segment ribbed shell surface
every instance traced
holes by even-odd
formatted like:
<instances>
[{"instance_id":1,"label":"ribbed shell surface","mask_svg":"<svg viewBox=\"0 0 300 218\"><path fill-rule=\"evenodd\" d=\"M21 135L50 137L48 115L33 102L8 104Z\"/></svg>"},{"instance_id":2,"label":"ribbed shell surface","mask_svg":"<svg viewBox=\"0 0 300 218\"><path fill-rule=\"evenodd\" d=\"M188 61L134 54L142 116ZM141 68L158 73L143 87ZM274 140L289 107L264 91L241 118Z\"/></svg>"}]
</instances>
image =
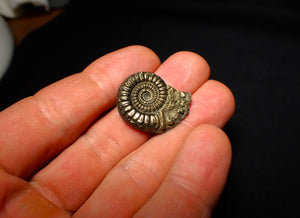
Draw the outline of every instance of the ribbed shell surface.
<instances>
[{"instance_id":1,"label":"ribbed shell surface","mask_svg":"<svg viewBox=\"0 0 300 218\"><path fill-rule=\"evenodd\" d=\"M176 126L189 113L189 104L191 100L191 94L186 92L180 92L170 86L166 85L164 81L157 75L149 72L140 72L130 76L124 81L120 87L117 99L117 107L121 116L127 123L135 128L145 132L158 133L162 133Z\"/></svg>"},{"instance_id":2,"label":"ribbed shell surface","mask_svg":"<svg viewBox=\"0 0 300 218\"><path fill-rule=\"evenodd\" d=\"M166 101L167 97L167 87L164 81L160 77L155 74L147 72L140 72L131 76L124 81L119 90L117 106L120 113L126 122L135 127L144 131L149 132L153 132L153 129L157 128L159 124L159 119L156 113L159 109L163 107Z\"/></svg>"}]
</instances>

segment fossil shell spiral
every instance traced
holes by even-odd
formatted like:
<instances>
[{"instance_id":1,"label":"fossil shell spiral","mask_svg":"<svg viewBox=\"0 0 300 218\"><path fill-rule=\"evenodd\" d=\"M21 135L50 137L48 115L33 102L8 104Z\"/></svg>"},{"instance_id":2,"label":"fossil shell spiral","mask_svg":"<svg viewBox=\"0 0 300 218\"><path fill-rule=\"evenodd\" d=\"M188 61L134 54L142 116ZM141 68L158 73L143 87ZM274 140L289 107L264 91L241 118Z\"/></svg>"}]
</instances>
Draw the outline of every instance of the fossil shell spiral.
<instances>
[{"instance_id":1,"label":"fossil shell spiral","mask_svg":"<svg viewBox=\"0 0 300 218\"><path fill-rule=\"evenodd\" d=\"M156 133L162 133L174 127L178 124L185 118L189 111L189 105L191 101L191 94L187 92L180 92L165 83L160 77L155 74L147 72L139 72L130 76L124 81L120 87L117 98L117 108L122 118L130 125L135 128L145 132Z\"/></svg>"}]
</instances>

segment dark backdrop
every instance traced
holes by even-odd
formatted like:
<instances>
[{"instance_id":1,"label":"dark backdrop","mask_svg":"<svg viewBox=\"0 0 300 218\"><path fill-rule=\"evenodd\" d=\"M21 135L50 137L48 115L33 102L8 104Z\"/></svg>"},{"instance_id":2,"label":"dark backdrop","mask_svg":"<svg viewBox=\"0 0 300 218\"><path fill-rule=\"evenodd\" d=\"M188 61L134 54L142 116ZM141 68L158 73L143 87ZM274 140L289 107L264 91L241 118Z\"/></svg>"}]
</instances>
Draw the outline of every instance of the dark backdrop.
<instances>
[{"instance_id":1,"label":"dark backdrop","mask_svg":"<svg viewBox=\"0 0 300 218\"><path fill-rule=\"evenodd\" d=\"M134 1L105 4L101 1L85 1L73 0L64 13L54 20L27 37L16 49L13 61L8 72L0 83L0 110L20 99L33 94L41 88L68 75L79 72L95 59L109 52L128 45L139 44L150 47L159 55L162 61L176 51L185 50L194 51L206 58L211 67L211 78L221 81L231 88L236 98L236 113L224 129L232 141L233 153L232 165L226 187L213 216L233 218L248 217L300 217L298 210L300 200L299 195L299 172L300 144L298 139L299 131L299 93L300 35L297 31L300 26L299 3L292 4L286 0L278 3L248 1L242 4L234 1Z\"/></svg>"}]
</instances>

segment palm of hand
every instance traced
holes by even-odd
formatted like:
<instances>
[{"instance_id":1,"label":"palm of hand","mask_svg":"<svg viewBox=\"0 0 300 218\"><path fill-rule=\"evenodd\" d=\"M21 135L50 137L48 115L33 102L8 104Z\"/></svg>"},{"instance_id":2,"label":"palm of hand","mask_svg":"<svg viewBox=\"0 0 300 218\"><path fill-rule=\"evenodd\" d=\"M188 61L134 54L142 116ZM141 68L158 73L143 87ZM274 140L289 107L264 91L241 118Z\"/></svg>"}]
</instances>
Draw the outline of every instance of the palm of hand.
<instances>
[{"instance_id":1,"label":"palm of hand","mask_svg":"<svg viewBox=\"0 0 300 218\"><path fill-rule=\"evenodd\" d=\"M138 46L131 46L104 56L87 67L82 73L73 75L47 87L33 96L23 100L0 113L0 206L0 217L61 217L73 215L79 217L128 217L132 216L171 217L190 217L202 215L209 215L219 196L225 183L231 159L230 142L220 128L224 126L234 112L234 99L228 88L217 81L209 80L209 67L203 58L191 52L180 52L173 55L162 64L154 53L148 49ZM169 84L179 90L193 93L190 113L180 125L166 133L152 137L148 134L140 132L128 126L121 118L115 108L98 119L99 115L110 109L115 103L118 88L124 79L131 74L140 71L156 72Z\"/></svg>"}]
</instances>

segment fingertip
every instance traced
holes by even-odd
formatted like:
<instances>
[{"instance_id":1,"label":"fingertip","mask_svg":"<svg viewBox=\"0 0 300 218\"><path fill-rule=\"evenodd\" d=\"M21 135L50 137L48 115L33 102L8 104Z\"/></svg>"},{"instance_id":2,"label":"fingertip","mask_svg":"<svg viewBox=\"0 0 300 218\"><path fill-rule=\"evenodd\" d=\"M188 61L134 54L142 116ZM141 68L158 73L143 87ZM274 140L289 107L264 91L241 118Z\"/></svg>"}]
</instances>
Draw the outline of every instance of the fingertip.
<instances>
[{"instance_id":1,"label":"fingertip","mask_svg":"<svg viewBox=\"0 0 300 218\"><path fill-rule=\"evenodd\" d=\"M209 82L213 85L218 86L218 87L220 91L220 95L224 97L223 98L227 103L227 104L231 106L231 109L232 115L235 109L235 99L233 93L230 88L223 83L220 82L215 80L210 80Z\"/></svg>"},{"instance_id":2,"label":"fingertip","mask_svg":"<svg viewBox=\"0 0 300 218\"><path fill-rule=\"evenodd\" d=\"M233 95L231 91L227 86L220 82L213 80L209 80L201 86L195 94L193 94L190 111L190 114L194 114L196 116L191 116L191 118L187 118L187 122L193 123L212 124L217 126L221 128L227 123L234 113L235 109L235 100ZM198 115L201 114L201 116Z\"/></svg>"},{"instance_id":3,"label":"fingertip","mask_svg":"<svg viewBox=\"0 0 300 218\"><path fill-rule=\"evenodd\" d=\"M198 126L188 135L188 136L186 140L186 144L195 144L193 143L199 144L193 149L199 149L204 146L210 146L204 148L209 149L210 153L215 155L214 157L216 161L231 161L232 152L231 147L231 143L228 137L224 131L220 128L214 125L208 124L203 124Z\"/></svg>"},{"instance_id":4,"label":"fingertip","mask_svg":"<svg viewBox=\"0 0 300 218\"><path fill-rule=\"evenodd\" d=\"M203 124L195 128L188 136L180 152L181 160L179 158L178 163L184 163L183 166L185 169L187 177L186 180L190 186L191 192L195 192L203 200L205 205L209 208L214 207L221 193L226 182L231 162L232 154L231 144L229 138L223 131L223 130L213 125Z\"/></svg>"},{"instance_id":5,"label":"fingertip","mask_svg":"<svg viewBox=\"0 0 300 218\"><path fill-rule=\"evenodd\" d=\"M194 52L190 51L179 51L170 56L169 58L173 57L171 58L177 57L173 60L180 59L185 60L189 60L182 64L184 64L188 67L185 68L189 71L192 71L187 69L191 68L194 71L196 71L204 73L207 78L210 76L210 67L207 61L200 55Z\"/></svg>"},{"instance_id":6,"label":"fingertip","mask_svg":"<svg viewBox=\"0 0 300 218\"><path fill-rule=\"evenodd\" d=\"M159 58L155 52L151 49L145 46L141 45L131 45L126 47L125 47L119 50L120 51L130 50L134 53L139 53L148 54L149 56L153 56L154 59L155 57L155 59L160 61Z\"/></svg>"},{"instance_id":7,"label":"fingertip","mask_svg":"<svg viewBox=\"0 0 300 218\"><path fill-rule=\"evenodd\" d=\"M204 72L206 77L209 78L210 74L210 67L208 63L205 58L200 55L197 53L189 51L182 51L175 53L175 55L179 55L184 59L189 59L190 61L190 66L196 68L198 72Z\"/></svg>"},{"instance_id":8,"label":"fingertip","mask_svg":"<svg viewBox=\"0 0 300 218\"><path fill-rule=\"evenodd\" d=\"M144 59L146 59L153 64L157 65L158 67L161 63L160 59L158 56L153 50L147 47L140 45L133 45L126 47L116 51L118 52L127 53L133 54L131 55L139 57L144 57Z\"/></svg>"},{"instance_id":9,"label":"fingertip","mask_svg":"<svg viewBox=\"0 0 300 218\"><path fill-rule=\"evenodd\" d=\"M220 104L220 110L223 117L228 117L224 121L216 125L219 127L223 127L229 120L233 115L234 114L236 105L234 96L232 92L229 87L225 85L225 84L215 80L209 80L208 83L209 86L213 86L216 93L215 94L221 99L222 99L223 104Z\"/></svg>"},{"instance_id":10,"label":"fingertip","mask_svg":"<svg viewBox=\"0 0 300 218\"><path fill-rule=\"evenodd\" d=\"M187 51L180 51L175 53L168 58L159 68L156 72L158 74L164 79L167 84L171 84L175 88L181 91L186 91L193 92L209 79L210 72L210 68L208 64L204 58L197 54L193 52Z\"/></svg>"},{"instance_id":11,"label":"fingertip","mask_svg":"<svg viewBox=\"0 0 300 218\"><path fill-rule=\"evenodd\" d=\"M116 60L120 63L124 62L125 63L129 63L128 68L129 71L133 68L129 66L131 62L134 67L135 71L133 72L126 72L130 74L142 71L154 72L158 67L161 63L159 58L155 52L149 48L139 45L130 45L132 46L125 47L115 51L107 54L99 58L90 64L83 72L92 73L96 71L102 71L107 69L105 68L109 68L117 63L111 63L111 60ZM123 68L119 70L125 72L128 69L123 69L126 64L121 64Z\"/></svg>"}]
</instances>

